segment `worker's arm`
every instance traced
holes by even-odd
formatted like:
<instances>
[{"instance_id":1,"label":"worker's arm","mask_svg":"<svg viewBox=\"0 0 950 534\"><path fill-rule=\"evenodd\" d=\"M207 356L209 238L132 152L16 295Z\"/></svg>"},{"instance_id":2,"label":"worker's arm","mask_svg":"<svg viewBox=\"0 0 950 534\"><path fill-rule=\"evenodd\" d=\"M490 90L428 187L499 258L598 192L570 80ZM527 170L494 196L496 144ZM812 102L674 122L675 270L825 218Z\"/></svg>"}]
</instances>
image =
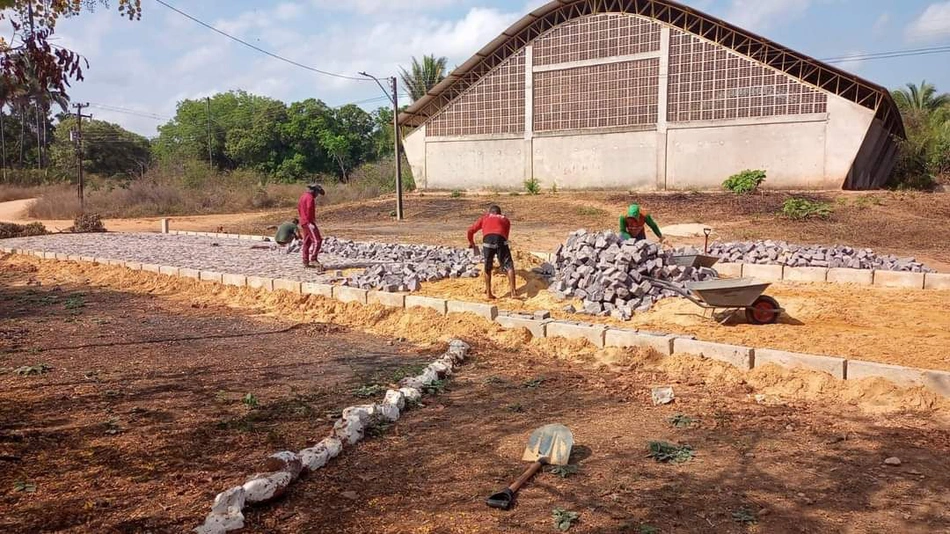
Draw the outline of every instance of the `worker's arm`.
<instances>
[{"instance_id":1,"label":"worker's arm","mask_svg":"<svg viewBox=\"0 0 950 534\"><path fill-rule=\"evenodd\" d=\"M482 218L479 218L468 230L467 235L469 246L473 248L475 247L474 237L476 233L482 229Z\"/></svg>"},{"instance_id":2,"label":"worker's arm","mask_svg":"<svg viewBox=\"0 0 950 534\"><path fill-rule=\"evenodd\" d=\"M646 223L652 230L658 238L663 239L663 236L658 226L653 219L651 215L647 215L645 221Z\"/></svg>"},{"instance_id":3,"label":"worker's arm","mask_svg":"<svg viewBox=\"0 0 950 534\"><path fill-rule=\"evenodd\" d=\"M621 234L625 234L627 230L626 225L626 217L625 215L621 214L619 218L619 233Z\"/></svg>"}]
</instances>

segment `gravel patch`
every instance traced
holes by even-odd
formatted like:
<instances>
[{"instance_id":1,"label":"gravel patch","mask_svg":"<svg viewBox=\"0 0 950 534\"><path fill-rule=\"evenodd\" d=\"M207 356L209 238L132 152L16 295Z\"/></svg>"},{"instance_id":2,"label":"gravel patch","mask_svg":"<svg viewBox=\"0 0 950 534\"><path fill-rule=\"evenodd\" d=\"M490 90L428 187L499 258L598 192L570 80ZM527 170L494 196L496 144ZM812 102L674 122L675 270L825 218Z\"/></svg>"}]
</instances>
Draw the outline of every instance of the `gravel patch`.
<instances>
[{"instance_id":1,"label":"gravel patch","mask_svg":"<svg viewBox=\"0 0 950 534\"><path fill-rule=\"evenodd\" d=\"M268 242L249 241L236 239L188 236L151 233L105 233L101 234L60 234L3 240L4 245L16 249L39 250L53 253L138 262L176 267L272 278L284 278L308 282L327 282L340 278L332 271L375 266L382 262L357 258L348 258L327 254L321 254L321 261L328 271L323 274L303 268L300 253L287 254L280 250L251 249L252 246L268 246Z\"/></svg>"}]
</instances>

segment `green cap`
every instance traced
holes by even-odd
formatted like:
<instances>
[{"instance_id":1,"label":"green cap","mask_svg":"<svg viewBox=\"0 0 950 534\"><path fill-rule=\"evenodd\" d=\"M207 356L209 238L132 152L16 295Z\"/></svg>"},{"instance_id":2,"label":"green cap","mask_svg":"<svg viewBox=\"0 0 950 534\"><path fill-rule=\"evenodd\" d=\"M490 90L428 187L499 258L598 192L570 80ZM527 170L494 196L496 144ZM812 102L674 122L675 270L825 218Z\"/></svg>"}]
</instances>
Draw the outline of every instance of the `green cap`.
<instances>
[{"instance_id":1,"label":"green cap","mask_svg":"<svg viewBox=\"0 0 950 534\"><path fill-rule=\"evenodd\" d=\"M629 217L638 218L640 215L640 206L637 204L633 204L628 207L628 212L627 212Z\"/></svg>"}]
</instances>

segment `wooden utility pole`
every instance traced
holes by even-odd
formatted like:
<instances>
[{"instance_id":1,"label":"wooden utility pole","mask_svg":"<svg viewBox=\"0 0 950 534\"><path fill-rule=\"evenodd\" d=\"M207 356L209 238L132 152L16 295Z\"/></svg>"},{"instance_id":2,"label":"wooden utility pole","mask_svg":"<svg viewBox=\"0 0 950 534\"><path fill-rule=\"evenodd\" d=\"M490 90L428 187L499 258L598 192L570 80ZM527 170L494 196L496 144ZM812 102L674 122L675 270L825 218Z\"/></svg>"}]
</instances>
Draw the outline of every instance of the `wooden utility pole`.
<instances>
[{"instance_id":1,"label":"wooden utility pole","mask_svg":"<svg viewBox=\"0 0 950 534\"><path fill-rule=\"evenodd\" d=\"M397 77L393 76L391 80L393 111L393 119L395 154L395 174L396 192L397 196L396 201L396 216L398 222L404 220L403 205L402 163L401 160L401 146L398 116L399 112L398 101L398 96Z\"/></svg>"},{"instance_id":2,"label":"wooden utility pole","mask_svg":"<svg viewBox=\"0 0 950 534\"><path fill-rule=\"evenodd\" d=\"M206 97L207 111L207 118L208 140L209 162L209 167L213 172L214 168L213 164L212 131L211 106L211 101L210 97Z\"/></svg>"},{"instance_id":3,"label":"wooden utility pole","mask_svg":"<svg viewBox=\"0 0 950 534\"><path fill-rule=\"evenodd\" d=\"M91 119L92 115L83 115L82 109L90 106L88 103L76 103L72 106L76 108L77 128L75 141L77 148L78 172L78 195L80 202L81 213L84 213L84 182L83 159L82 119L87 118Z\"/></svg>"}]
</instances>

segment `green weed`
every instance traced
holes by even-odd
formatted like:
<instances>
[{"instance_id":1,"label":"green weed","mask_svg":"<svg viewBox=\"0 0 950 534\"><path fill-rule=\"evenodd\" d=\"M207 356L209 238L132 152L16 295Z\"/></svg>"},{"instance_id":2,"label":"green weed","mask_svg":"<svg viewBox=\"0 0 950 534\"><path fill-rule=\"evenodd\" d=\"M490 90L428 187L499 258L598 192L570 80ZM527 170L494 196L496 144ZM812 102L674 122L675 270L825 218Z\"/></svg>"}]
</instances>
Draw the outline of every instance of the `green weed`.
<instances>
[{"instance_id":1,"label":"green weed","mask_svg":"<svg viewBox=\"0 0 950 534\"><path fill-rule=\"evenodd\" d=\"M766 179L766 172L762 170L745 170L730 177L722 183L723 188L738 195L743 195L755 193L759 187Z\"/></svg>"},{"instance_id":2,"label":"green weed","mask_svg":"<svg viewBox=\"0 0 950 534\"><path fill-rule=\"evenodd\" d=\"M688 416L681 414L676 414L668 420L673 427L678 428L687 428L692 426L695 422L695 420Z\"/></svg>"},{"instance_id":3,"label":"green weed","mask_svg":"<svg viewBox=\"0 0 950 534\"><path fill-rule=\"evenodd\" d=\"M579 519L581 515L577 512L569 511L558 508L553 510L552 511L552 516L555 529L559 531L568 531Z\"/></svg>"},{"instance_id":4,"label":"green weed","mask_svg":"<svg viewBox=\"0 0 950 534\"><path fill-rule=\"evenodd\" d=\"M14 484L14 491L28 493L34 493L37 491L37 487L36 483L31 482L27 481L16 481Z\"/></svg>"},{"instance_id":5,"label":"green weed","mask_svg":"<svg viewBox=\"0 0 950 534\"><path fill-rule=\"evenodd\" d=\"M463 196L463 192L459 189L455 189L450 193L450 197L453 198L460 198Z\"/></svg>"},{"instance_id":6,"label":"green weed","mask_svg":"<svg viewBox=\"0 0 950 534\"><path fill-rule=\"evenodd\" d=\"M34 376L46 374L54 368L46 363L40 363L32 366L23 366L15 369L15 373L20 376Z\"/></svg>"},{"instance_id":7,"label":"green weed","mask_svg":"<svg viewBox=\"0 0 950 534\"><path fill-rule=\"evenodd\" d=\"M740 508L740 509L732 513L733 520L738 523L747 525L756 524L758 521L757 514L751 511L746 508Z\"/></svg>"},{"instance_id":8,"label":"green weed","mask_svg":"<svg viewBox=\"0 0 950 534\"><path fill-rule=\"evenodd\" d=\"M540 182L537 178L533 177L524 181L524 185L527 192L531 195L536 195L540 194L541 190L541 186Z\"/></svg>"},{"instance_id":9,"label":"green weed","mask_svg":"<svg viewBox=\"0 0 950 534\"><path fill-rule=\"evenodd\" d=\"M557 466L553 466L547 471L550 473L560 477L561 478L567 478L577 473L579 470L578 466L567 464L569 465Z\"/></svg>"},{"instance_id":10,"label":"green weed","mask_svg":"<svg viewBox=\"0 0 950 534\"><path fill-rule=\"evenodd\" d=\"M259 405L259 400L255 395L251 393L247 393L242 399L242 404L251 409L257 408Z\"/></svg>"},{"instance_id":11,"label":"green weed","mask_svg":"<svg viewBox=\"0 0 950 534\"><path fill-rule=\"evenodd\" d=\"M533 389L537 389L546 381L546 377L540 376L529 380L523 383L523 388Z\"/></svg>"},{"instance_id":12,"label":"green weed","mask_svg":"<svg viewBox=\"0 0 950 534\"><path fill-rule=\"evenodd\" d=\"M424 385L422 388L423 393L431 395L436 395L445 392L446 384L446 380L436 380L428 385Z\"/></svg>"},{"instance_id":13,"label":"green weed","mask_svg":"<svg viewBox=\"0 0 950 534\"><path fill-rule=\"evenodd\" d=\"M693 458L694 452L691 446L687 445L676 445L666 442L653 441L649 443L649 452L648 457L652 458L661 463L683 463L688 461Z\"/></svg>"},{"instance_id":14,"label":"green weed","mask_svg":"<svg viewBox=\"0 0 950 534\"><path fill-rule=\"evenodd\" d=\"M831 203L813 201L802 198L790 198L783 203L782 210L783 215L793 220L804 220L814 218L826 219L831 216L833 210Z\"/></svg>"},{"instance_id":15,"label":"green weed","mask_svg":"<svg viewBox=\"0 0 950 534\"><path fill-rule=\"evenodd\" d=\"M386 390L386 387L378 384L369 384L365 385L362 385L352 391L353 395L360 398L366 398L373 397L382 392Z\"/></svg>"}]
</instances>

